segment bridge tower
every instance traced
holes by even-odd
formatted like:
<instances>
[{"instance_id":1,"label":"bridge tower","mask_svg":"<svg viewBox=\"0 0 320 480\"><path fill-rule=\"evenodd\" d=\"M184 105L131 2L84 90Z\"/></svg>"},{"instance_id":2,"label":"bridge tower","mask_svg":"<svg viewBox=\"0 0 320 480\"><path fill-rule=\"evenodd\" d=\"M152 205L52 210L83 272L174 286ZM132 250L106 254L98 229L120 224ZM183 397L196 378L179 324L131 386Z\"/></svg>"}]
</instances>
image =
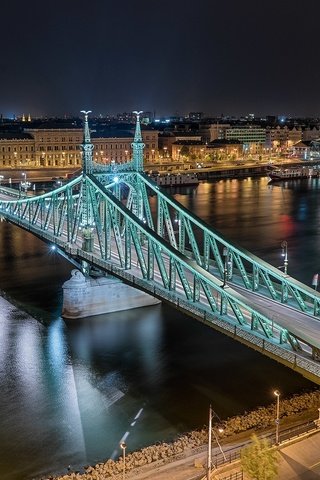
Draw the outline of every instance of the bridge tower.
<instances>
[{"instance_id":1,"label":"bridge tower","mask_svg":"<svg viewBox=\"0 0 320 480\"><path fill-rule=\"evenodd\" d=\"M134 139L131 145L132 147L132 159L133 169L137 172L143 172L144 168L144 150L145 144L143 143L141 131L140 118L142 111L136 111L132 112L136 115L136 125L135 130ZM136 179L136 189L133 200L133 211L137 217L141 220L143 219L143 187L142 182Z\"/></svg>"},{"instance_id":2,"label":"bridge tower","mask_svg":"<svg viewBox=\"0 0 320 480\"><path fill-rule=\"evenodd\" d=\"M94 147L91 141L90 132L88 122L88 115L92 111L81 111L84 115L83 143L81 144L83 173L82 194L82 200L83 198L82 207L81 222L82 236L83 240L82 245L83 250L89 252L93 251L94 234L93 230L94 222L92 203L90 199L89 187L86 176L93 173L93 163L92 154ZM83 270L87 271L86 266Z\"/></svg>"},{"instance_id":3,"label":"bridge tower","mask_svg":"<svg viewBox=\"0 0 320 480\"><path fill-rule=\"evenodd\" d=\"M138 172L142 172L143 170L143 150L145 146L142 139L140 121L140 116L142 112L143 111L135 111L132 113L136 114L136 125L134 139L132 145L131 143L133 153L132 157L134 170Z\"/></svg>"}]
</instances>

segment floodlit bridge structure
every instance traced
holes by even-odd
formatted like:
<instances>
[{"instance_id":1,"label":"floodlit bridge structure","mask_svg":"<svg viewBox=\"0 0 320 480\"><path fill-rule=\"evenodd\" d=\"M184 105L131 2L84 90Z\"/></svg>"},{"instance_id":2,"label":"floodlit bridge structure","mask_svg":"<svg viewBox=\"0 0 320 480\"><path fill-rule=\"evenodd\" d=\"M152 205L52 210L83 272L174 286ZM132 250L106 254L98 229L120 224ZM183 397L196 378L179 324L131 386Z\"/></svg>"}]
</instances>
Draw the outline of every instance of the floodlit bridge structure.
<instances>
[{"instance_id":1,"label":"floodlit bridge structure","mask_svg":"<svg viewBox=\"0 0 320 480\"><path fill-rule=\"evenodd\" d=\"M132 144L132 159L129 163L105 165L94 163L88 120L88 112L84 112L84 133L82 147L83 168L81 174L55 190L39 196L19 196L17 191L0 187L0 214L2 218L32 233L53 246L89 276L92 269L110 274L128 284L170 304L212 327L282 363L320 385L320 294L245 250L233 244L157 186L143 171L143 144L138 111L134 140Z\"/></svg>"}]
</instances>

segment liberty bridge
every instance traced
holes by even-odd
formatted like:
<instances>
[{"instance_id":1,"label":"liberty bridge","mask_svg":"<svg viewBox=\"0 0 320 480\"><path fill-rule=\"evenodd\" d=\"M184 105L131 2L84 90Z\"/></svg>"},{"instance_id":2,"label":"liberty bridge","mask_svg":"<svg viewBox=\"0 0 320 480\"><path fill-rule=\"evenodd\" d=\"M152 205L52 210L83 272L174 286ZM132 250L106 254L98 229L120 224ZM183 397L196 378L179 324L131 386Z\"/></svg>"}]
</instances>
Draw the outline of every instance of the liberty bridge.
<instances>
[{"instance_id":1,"label":"liberty bridge","mask_svg":"<svg viewBox=\"0 0 320 480\"><path fill-rule=\"evenodd\" d=\"M84 115L81 174L53 191L37 196L30 196L13 189L0 186L0 212L1 218L28 231L53 246L87 276L99 271L102 276L108 274L171 305L211 327L284 364L320 385L320 294L244 249L232 243L166 193L143 172L144 146L141 135L140 112L136 112L136 125L132 148L132 159L127 163L103 165L94 161L87 111Z\"/></svg>"}]
</instances>

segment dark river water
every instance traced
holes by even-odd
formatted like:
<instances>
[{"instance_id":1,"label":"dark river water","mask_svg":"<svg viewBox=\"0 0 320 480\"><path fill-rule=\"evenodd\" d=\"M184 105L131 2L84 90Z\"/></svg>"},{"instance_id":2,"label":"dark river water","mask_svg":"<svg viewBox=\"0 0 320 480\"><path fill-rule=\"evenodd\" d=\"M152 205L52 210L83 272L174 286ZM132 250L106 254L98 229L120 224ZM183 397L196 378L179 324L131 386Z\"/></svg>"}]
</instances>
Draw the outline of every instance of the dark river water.
<instances>
[{"instance_id":1,"label":"dark river water","mask_svg":"<svg viewBox=\"0 0 320 480\"><path fill-rule=\"evenodd\" d=\"M77 468L119 455L119 442L125 435L128 451L162 440L170 440L176 435L207 424L209 403L222 419L272 401L274 388L279 388L283 396L313 388L312 384L294 372L163 304L158 306L105 315L67 325L61 318L62 283L69 278L72 267L63 259L49 251L46 245L31 235L6 223L0 223L0 230L0 375L0 480L25 480L65 471L67 467ZM173 192L178 200L229 238L276 266L281 265L281 241L288 241L288 273L310 285L313 274L320 270L320 184L318 179L270 185L267 178L226 180L202 183L196 188Z\"/></svg>"}]
</instances>

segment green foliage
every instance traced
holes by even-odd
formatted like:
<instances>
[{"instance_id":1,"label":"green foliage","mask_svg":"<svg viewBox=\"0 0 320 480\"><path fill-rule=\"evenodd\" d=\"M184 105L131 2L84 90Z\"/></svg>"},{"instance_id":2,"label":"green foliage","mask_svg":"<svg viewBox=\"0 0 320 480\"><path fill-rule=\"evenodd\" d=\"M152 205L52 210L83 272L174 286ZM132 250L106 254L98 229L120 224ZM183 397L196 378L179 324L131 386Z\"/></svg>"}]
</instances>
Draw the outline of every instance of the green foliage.
<instances>
[{"instance_id":1,"label":"green foliage","mask_svg":"<svg viewBox=\"0 0 320 480\"><path fill-rule=\"evenodd\" d=\"M265 439L260 439L255 435L251 436L252 442L245 448L241 452L241 462L243 470L254 480L272 480L277 477L278 467L278 453L270 448L270 442Z\"/></svg>"}]
</instances>

